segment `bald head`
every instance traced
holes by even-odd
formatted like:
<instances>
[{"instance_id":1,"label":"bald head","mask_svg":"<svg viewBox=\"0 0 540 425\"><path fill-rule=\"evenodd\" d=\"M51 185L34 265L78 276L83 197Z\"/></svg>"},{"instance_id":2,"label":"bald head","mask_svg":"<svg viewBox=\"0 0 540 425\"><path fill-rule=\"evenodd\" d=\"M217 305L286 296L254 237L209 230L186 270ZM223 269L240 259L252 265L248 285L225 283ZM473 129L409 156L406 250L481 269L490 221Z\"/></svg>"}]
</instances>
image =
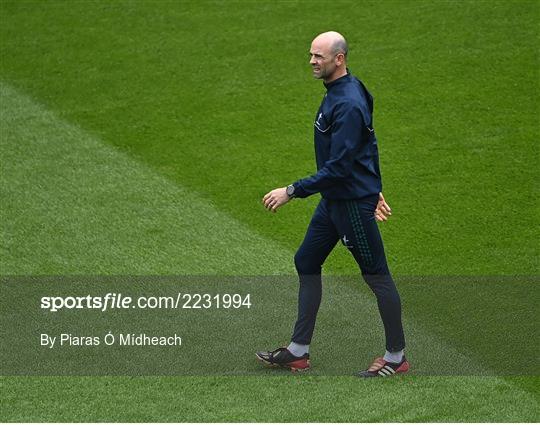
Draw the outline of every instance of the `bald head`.
<instances>
[{"instance_id":1,"label":"bald head","mask_svg":"<svg viewBox=\"0 0 540 425\"><path fill-rule=\"evenodd\" d=\"M319 34L313 41L311 45L316 44L324 49L333 55L335 55L342 53L346 59L348 51L348 47L347 43L345 39L340 33L334 31L330 31Z\"/></svg>"},{"instance_id":2,"label":"bald head","mask_svg":"<svg viewBox=\"0 0 540 425\"><path fill-rule=\"evenodd\" d=\"M329 31L318 35L313 41L311 45L310 56L310 63L313 69L314 78L321 79L328 83L346 74L346 61L348 50L346 39L340 33L333 31Z\"/></svg>"}]
</instances>

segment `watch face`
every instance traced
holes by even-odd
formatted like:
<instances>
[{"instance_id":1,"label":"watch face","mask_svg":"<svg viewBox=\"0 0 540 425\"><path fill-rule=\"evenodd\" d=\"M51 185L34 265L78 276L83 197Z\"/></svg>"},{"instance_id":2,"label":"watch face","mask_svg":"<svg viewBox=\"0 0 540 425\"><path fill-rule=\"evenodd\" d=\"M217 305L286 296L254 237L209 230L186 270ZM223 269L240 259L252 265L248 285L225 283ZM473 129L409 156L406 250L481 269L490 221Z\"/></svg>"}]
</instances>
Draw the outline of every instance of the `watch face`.
<instances>
[{"instance_id":1,"label":"watch face","mask_svg":"<svg viewBox=\"0 0 540 425\"><path fill-rule=\"evenodd\" d=\"M289 185L286 190L287 195L292 196L294 193L294 187L293 185Z\"/></svg>"}]
</instances>

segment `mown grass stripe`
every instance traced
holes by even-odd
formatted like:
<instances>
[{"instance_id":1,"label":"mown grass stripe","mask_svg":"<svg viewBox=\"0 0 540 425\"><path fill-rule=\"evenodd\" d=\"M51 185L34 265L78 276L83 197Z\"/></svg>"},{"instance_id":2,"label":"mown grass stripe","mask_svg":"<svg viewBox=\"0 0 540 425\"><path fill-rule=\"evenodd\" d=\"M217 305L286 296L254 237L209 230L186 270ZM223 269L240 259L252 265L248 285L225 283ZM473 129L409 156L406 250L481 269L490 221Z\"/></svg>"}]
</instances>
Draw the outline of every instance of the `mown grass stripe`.
<instances>
[{"instance_id":1,"label":"mown grass stripe","mask_svg":"<svg viewBox=\"0 0 540 425\"><path fill-rule=\"evenodd\" d=\"M302 375L270 378L221 377L147 378L65 378L53 377L0 380L0 386L3 396L3 402L0 407L0 416L7 421L92 422L185 422L240 422L440 422L538 422L538 403L531 397L520 392L514 392L514 386L495 378L463 377L442 378L434 377L416 378L404 376L362 381L353 377L313 377ZM513 378L517 382L539 383L539 378ZM381 403L392 407L381 412ZM305 401L298 403L299 393Z\"/></svg>"},{"instance_id":2,"label":"mown grass stripe","mask_svg":"<svg viewBox=\"0 0 540 425\"><path fill-rule=\"evenodd\" d=\"M292 254L253 232L240 222L219 211L208 201L170 181L132 158L89 135L75 125L64 121L7 85L0 85L2 109L1 180L2 216L2 274L271 274L293 272Z\"/></svg>"}]
</instances>

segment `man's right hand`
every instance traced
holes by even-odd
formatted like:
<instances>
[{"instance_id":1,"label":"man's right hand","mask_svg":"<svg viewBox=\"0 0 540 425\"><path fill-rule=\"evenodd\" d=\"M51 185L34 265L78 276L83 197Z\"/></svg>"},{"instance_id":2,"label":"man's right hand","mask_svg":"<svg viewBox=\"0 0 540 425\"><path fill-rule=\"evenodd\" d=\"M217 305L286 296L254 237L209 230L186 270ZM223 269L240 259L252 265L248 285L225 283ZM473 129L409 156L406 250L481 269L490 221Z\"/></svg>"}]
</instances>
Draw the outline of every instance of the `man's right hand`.
<instances>
[{"instance_id":1,"label":"man's right hand","mask_svg":"<svg viewBox=\"0 0 540 425\"><path fill-rule=\"evenodd\" d=\"M279 188L273 190L269 192L264 196L262 201L266 209L275 213L279 207L288 202L291 198L287 194L287 187Z\"/></svg>"},{"instance_id":2,"label":"man's right hand","mask_svg":"<svg viewBox=\"0 0 540 425\"><path fill-rule=\"evenodd\" d=\"M379 193L379 199L375 212L375 216L376 220L380 222L387 221L390 215L391 216L392 215L390 206L387 204L382 193L383 192Z\"/></svg>"}]
</instances>

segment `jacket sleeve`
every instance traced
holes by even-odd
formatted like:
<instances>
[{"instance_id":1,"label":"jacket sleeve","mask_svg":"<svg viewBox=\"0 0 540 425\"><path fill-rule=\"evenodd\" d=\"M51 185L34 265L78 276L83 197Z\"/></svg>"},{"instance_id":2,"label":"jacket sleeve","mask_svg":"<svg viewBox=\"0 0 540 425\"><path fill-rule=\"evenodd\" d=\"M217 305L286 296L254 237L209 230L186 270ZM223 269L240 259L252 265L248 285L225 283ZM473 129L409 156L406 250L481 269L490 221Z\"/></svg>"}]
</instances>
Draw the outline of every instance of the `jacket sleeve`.
<instances>
[{"instance_id":1,"label":"jacket sleeve","mask_svg":"<svg viewBox=\"0 0 540 425\"><path fill-rule=\"evenodd\" d=\"M351 173L353 163L362 147L362 137L364 125L364 119L360 107L351 103L342 103L337 105L334 114L330 151L330 158L317 173L309 177L299 180L293 184L295 188L295 196L303 198L322 191L340 183L340 181L348 177Z\"/></svg>"}]
</instances>

